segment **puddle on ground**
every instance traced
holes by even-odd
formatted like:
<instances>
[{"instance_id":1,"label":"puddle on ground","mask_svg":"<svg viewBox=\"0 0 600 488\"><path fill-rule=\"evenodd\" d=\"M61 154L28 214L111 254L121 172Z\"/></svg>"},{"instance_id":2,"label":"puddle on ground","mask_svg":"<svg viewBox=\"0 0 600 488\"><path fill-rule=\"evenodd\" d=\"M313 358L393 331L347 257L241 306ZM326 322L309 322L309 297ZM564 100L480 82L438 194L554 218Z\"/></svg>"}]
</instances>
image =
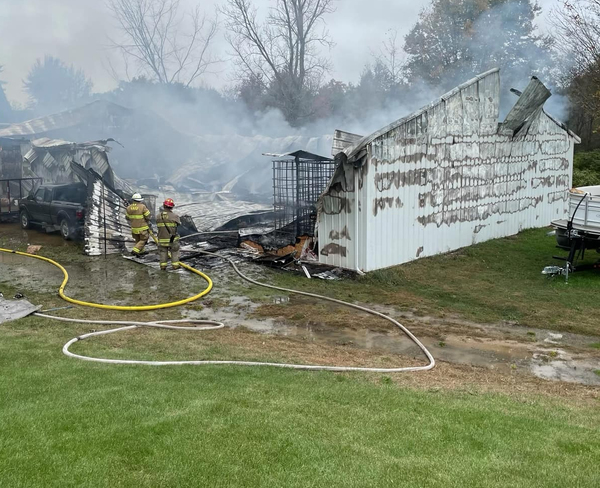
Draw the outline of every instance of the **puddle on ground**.
<instances>
[{"instance_id":1,"label":"puddle on ground","mask_svg":"<svg viewBox=\"0 0 600 488\"><path fill-rule=\"evenodd\" d=\"M410 311L397 311L393 307L379 306L370 307L416 324L417 335L439 361L480 366L503 372L529 372L546 379L600 385L600 377L594 372L600 369L600 360L590 354L576 354L563 350L584 347L598 339L569 333L561 333L515 326L476 324L453 318L424 317ZM229 268L220 269L214 277L220 285L213 296L226 298L230 306L216 310L209 308L198 311L188 310L183 313L191 318L217 320L231 327L243 327L261 333L278 335L304 341L315 342L341 347L351 347L369 349L385 355L397 354L422 358L420 350L400 330L372 330L361 328L327 326L323 324L303 324L283 323L272 318L255 318L250 315L260 305L243 296L230 296L222 291L231 282L244 286ZM131 294L139 292L145 297L143 301L158 301L166 289L195 291L198 287L196 277L186 273L164 273L152 268L114 255L106 257L73 258L71 262L63 262L70 276L67 293L79 299L118 304L132 303ZM16 255L0 253L0 292L4 282L22 292L55 293L62 279L62 272L47 263ZM18 226L1 224L0 234L33 245L57 247L74 245L58 236L35 231L22 231ZM274 304L285 304L299 298L275 295L271 300ZM257 268L255 272L259 276L261 269Z\"/></svg>"},{"instance_id":2,"label":"puddle on ground","mask_svg":"<svg viewBox=\"0 0 600 488\"><path fill-rule=\"evenodd\" d=\"M418 358L423 356L420 349L400 331L386 331L358 328L286 324L279 322L273 322L266 324L261 321L248 323L232 324L233 327L241 325L258 332L274 334L311 342L324 343L330 345L356 347L366 349L375 350L384 354L398 354ZM513 345L500 344L496 341L482 342L472 340L468 338L448 338L441 347L440 341L430 337L419 338L437 359L449 362L488 367L509 372L512 364L518 363L523 366L528 356L528 352L517 344Z\"/></svg>"},{"instance_id":3,"label":"puddle on ground","mask_svg":"<svg viewBox=\"0 0 600 488\"><path fill-rule=\"evenodd\" d=\"M554 347L554 343L548 343L547 339L554 341L564 339L565 335L535 328L536 339L529 342L521 342L517 340L504 340L479 337L475 338L461 335L446 335L443 341L431 336L418 337L438 361L484 367L505 373L510 372L532 373L540 378L595 385L600 385L600 377L594 372L600 369L600 358L579 358ZM244 327L255 332L341 347L353 347L372 350L384 355L400 355L422 358L422 351L399 330L373 330L361 328L330 326L323 324L300 324L284 323L278 320L248 317L259 305L244 297L234 297L227 308L216 310L206 308L200 312L190 311L185 313L189 318L223 321L229 328ZM579 338L574 334L567 334L575 337L577 343L589 343L589 339ZM287 297L273 297L274 303L285 303Z\"/></svg>"},{"instance_id":4,"label":"puddle on ground","mask_svg":"<svg viewBox=\"0 0 600 488\"><path fill-rule=\"evenodd\" d=\"M600 385L600 378L596 372L600 366L597 361L585 360L562 360L558 361L551 361L547 363L536 363L532 364L532 372L537 376L545 379L587 384L590 385Z\"/></svg>"},{"instance_id":5,"label":"puddle on ground","mask_svg":"<svg viewBox=\"0 0 600 488\"><path fill-rule=\"evenodd\" d=\"M189 290L188 296L201 290L205 283L186 273L164 273L125 259L118 255L111 255L106 257L86 257L82 259L74 258L72 262L68 262L64 259L58 259L68 272L69 280L66 290L67 295L81 300L122 305L131 304L135 299L131 295L136 294L154 302L165 298L164 290ZM63 278L62 272L52 265L42 261L14 254L0 253L0 292L3 284L9 285L25 295L29 293L48 293L55 294Z\"/></svg>"},{"instance_id":6,"label":"puddle on ground","mask_svg":"<svg viewBox=\"0 0 600 488\"><path fill-rule=\"evenodd\" d=\"M25 230L21 228L20 224L10 223L0 223L0 235L10 241L14 241L20 244L25 243L32 245L37 245L53 247L75 247L78 245L73 241L65 241L58 232L48 233L41 229L35 228Z\"/></svg>"},{"instance_id":7,"label":"puddle on ground","mask_svg":"<svg viewBox=\"0 0 600 488\"><path fill-rule=\"evenodd\" d=\"M200 311L192 310L185 310L183 313L185 317L194 320L210 320L222 322L228 327L236 328L237 327L244 327L250 330L261 333L274 333L274 330L277 325L275 319L269 318L256 318L250 317L246 314L259 306L245 297L237 297L235 310L231 307L216 310L208 307Z\"/></svg>"},{"instance_id":8,"label":"puddle on ground","mask_svg":"<svg viewBox=\"0 0 600 488\"><path fill-rule=\"evenodd\" d=\"M597 373L600 369L600 361L596 358L586 357L580 354L575 354L560 348L553 348L555 349L538 351L534 353L531 367L534 374L539 377L552 380L583 383L593 385L600 384L600 377ZM553 344L561 334L555 334L550 333ZM547 338L544 342L549 342Z\"/></svg>"}]
</instances>

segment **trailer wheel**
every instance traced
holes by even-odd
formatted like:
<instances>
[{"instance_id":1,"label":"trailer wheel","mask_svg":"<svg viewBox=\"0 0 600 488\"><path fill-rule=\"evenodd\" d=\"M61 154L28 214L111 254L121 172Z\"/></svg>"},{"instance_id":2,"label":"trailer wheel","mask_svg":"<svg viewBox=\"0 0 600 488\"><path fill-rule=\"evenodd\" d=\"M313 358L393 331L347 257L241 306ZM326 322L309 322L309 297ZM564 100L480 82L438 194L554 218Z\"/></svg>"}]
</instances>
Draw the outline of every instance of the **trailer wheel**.
<instances>
[{"instance_id":1,"label":"trailer wheel","mask_svg":"<svg viewBox=\"0 0 600 488\"><path fill-rule=\"evenodd\" d=\"M20 213L20 221L22 229L27 229L31 228L31 224L28 212L26 210L22 210Z\"/></svg>"},{"instance_id":2,"label":"trailer wheel","mask_svg":"<svg viewBox=\"0 0 600 488\"><path fill-rule=\"evenodd\" d=\"M60 225L60 232L64 240L70 240L72 236L72 231L71 226L69 222L65 217L61 222Z\"/></svg>"}]
</instances>

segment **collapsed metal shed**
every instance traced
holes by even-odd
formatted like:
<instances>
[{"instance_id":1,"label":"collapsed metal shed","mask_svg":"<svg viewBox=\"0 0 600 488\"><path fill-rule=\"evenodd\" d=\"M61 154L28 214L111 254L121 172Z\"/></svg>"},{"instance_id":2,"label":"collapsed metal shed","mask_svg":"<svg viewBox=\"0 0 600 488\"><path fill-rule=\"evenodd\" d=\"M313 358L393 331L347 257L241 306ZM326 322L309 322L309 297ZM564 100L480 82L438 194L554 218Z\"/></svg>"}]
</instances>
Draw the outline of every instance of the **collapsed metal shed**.
<instances>
[{"instance_id":1,"label":"collapsed metal shed","mask_svg":"<svg viewBox=\"0 0 600 488\"><path fill-rule=\"evenodd\" d=\"M360 140L353 134L337 131L334 146L343 150L335 155L337 165L335 174L319 200L318 232L320 261L327 264L366 272L408 262L417 258L446 252L487 240L512 235L524 229L547 226L551 221L566 216L568 208L567 191L571 185L574 144L580 142L576 135L543 111L543 104L551 94L537 78L533 78L503 122L499 125L500 78L499 69L494 69L480 75L452 90L430 105Z\"/></svg>"},{"instance_id":2,"label":"collapsed metal shed","mask_svg":"<svg viewBox=\"0 0 600 488\"><path fill-rule=\"evenodd\" d=\"M112 169L108 159L108 154L111 149L108 144L113 139L80 143L75 143L58 139L41 138L31 141L31 149L23 156L23 169L25 173L43 178L45 183L57 184L77 181L71 162L84 168L92 170L110 185L128 192L132 190L130 186L117 177Z\"/></svg>"}]
</instances>

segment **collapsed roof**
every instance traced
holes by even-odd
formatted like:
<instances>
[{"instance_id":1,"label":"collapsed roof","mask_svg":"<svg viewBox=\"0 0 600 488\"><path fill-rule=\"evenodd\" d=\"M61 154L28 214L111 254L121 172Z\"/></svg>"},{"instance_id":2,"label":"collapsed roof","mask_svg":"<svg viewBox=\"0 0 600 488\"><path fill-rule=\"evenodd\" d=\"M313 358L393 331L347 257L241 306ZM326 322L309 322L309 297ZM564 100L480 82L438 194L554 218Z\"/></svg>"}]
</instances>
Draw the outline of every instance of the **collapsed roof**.
<instances>
[{"instance_id":1,"label":"collapsed roof","mask_svg":"<svg viewBox=\"0 0 600 488\"><path fill-rule=\"evenodd\" d=\"M25 137L32 139L48 138L69 141L88 141L100 139L109 140L113 138L118 139L121 145L114 148L112 158L113 167L121 176L125 178L146 176L149 170L153 174L161 169L169 171L169 165L174 162L184 160L189 153L189 137L176 130L160 116L153 112L127 108L117 104L103 100L98 100L80 107L62 112L11 125L0 130L0 137Z\"/></svg>"},{"instance_id":2,"label":"collapsed roof","mask_svg":"<svg viewBox=\"0 0 600 488\"><path fill-rule=\"evenodd\" d=\"M73 109L19 123L16 123L0 130L0 137L14 137L21 136L28 137L60 130L74 128L82 124L93 125L105 125L107 121L112 121L114 126L119 124L119 121L131 117L133 112L129 109L113 103L99 100Z\"/></svg>"},{"instance_id":3,"label":"collapsed roof","mask_svg":"<svg viewBox=\"0 0 600 488\"><path fill-rule=\"evenodd\" d=\"M239 135L221 136L205 135L207 136L196 136L195 140L201 150L196 158L190 158L190 162L182 166L173 173L168 182L177 188L186 189L202 189L214 191L222 190L235 191L240 194L255 194L272 195L272 163L261 154L268 153L276 153L281 154L301 150L317 154L329 154L331 150L332 136L310 137L301 135L276 138L261 136L243 136Z\"/></svg>"},{"instance_id":4,"label":"collapsed roof","mask_svg":"<svg viewBox=\"0 0 600 488\"><path fill-rule=\"evenodd\" d=\"M81 141L116 138L122 146L114 146L110 160L116 172L123 177L137 179L149 178L168 179L168 183L185 190L195 189L209 191L230 190L237 189L241 194L252 193L270 194L270 162L260 155L265 152L284 153L301 149L320 154L330 154L332 136L313 137L300 135L273 138L260 135L198 135L186 133L178 130L154 112L127 108L104 100L99 100L78 108L12 125L0 130L0 137L27 137L31 139L44 138Z\"/></svg>"},{"instance_id":5,"label":"collapsed roof","mask_svg":"<svg viewBox=\"0 0 600 488\"><path fill-rule=\"evenodd\" d=\"M132 191L132 187L115 175L108 161L108 154L111 149L108 145L109 140L80 143L75 143L58 139L41 138L31 141L31 148L23 158L24 172L43 178L45 182L58 183L66 183L78 181L78 175L72 163L97 173L104 182L110 186L128 193Z\"/></svg>"}]
</instances>

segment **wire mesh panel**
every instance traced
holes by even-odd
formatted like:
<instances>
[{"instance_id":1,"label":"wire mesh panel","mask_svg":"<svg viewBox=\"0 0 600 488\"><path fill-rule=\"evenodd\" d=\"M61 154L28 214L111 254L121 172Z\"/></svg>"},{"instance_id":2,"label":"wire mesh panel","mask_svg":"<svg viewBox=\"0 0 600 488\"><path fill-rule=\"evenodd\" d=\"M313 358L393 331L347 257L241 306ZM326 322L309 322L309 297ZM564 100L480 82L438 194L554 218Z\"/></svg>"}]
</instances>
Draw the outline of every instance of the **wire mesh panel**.
<instances>
[{"instance_id":1,"label":"wire mesh panel","mask_svg":"<svg viewBox=\"0 0 600 488\"><path fill-rule=\"evenodd\" d=\"M42 178L16 178L14 179L0 179L0 218L19 213L19 200L26 198L32 191L42 184Z\"/></svg>"},{"instance_id":2,"label":"wire mesh panel","mask_svg":"<svg viewBox=\"0 0 600 488\"><path fill-rule=\"evenodd\" d=\"M275 232L279 237L293 244L298 236L314 236L316 219L316 204L319 197L325 189L331 178L335 169L335 163L330 160L310 160L297 157L293 159L277 160L273 162L273 188L274 194Z\"/></svg>"},{"instance_id":3,"label":"wire mesh panel","mask_svg":"<svg viewBox=\"0 0 600 488\"><path fill-rule=\"evenodd\" d=\"M288 159L286 160L273 161L274 223L276 237L282 238L284 241L295 242L296 233L293 225L296 215L296 195L297 191L296 166L296 161Z\"/></svg>"}]
</instances>

